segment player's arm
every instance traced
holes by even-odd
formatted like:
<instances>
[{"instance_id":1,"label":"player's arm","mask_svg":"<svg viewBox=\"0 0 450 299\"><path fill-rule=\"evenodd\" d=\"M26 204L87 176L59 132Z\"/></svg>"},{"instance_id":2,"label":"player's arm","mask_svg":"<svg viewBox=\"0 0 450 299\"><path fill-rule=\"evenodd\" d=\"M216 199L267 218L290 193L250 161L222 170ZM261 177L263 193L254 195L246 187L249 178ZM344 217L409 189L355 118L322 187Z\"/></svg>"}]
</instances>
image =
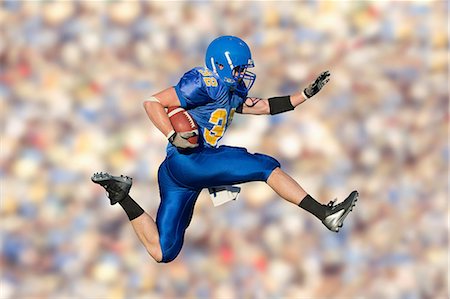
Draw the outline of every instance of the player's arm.
<instances>
[{"instance_id":1,"label":"player's arm","mask_svg":"<svg viewBox=\"0 0 450 299\"><path fill-rule=\"evenodd\" d=\"M236 112L244 114L262 115L273 114L278 114L276 113L270 113L274 111L279 111L278 113L287 111L292 110L297 106L307 100L300 91L289 96L279 97L265 99L252 97L246 99L242 106L238 107ZM274 103L273 101L277 101L278 104L284 101L284 107L280 107L281 109L276 110L272 107Z\"/></svg>"},{"instance_id":2,"label":"player's arm","mask_svg":"<svg viewBox=\"0 0 450 299\"><path fill-rule=\"evenodd\" d=\"M165 109L169 107L180 106L181 104L174 87L170 87L156 94L144 101L143 106L149 118L152 122L166 137L172 144L179 148L190 148L198 146L192 144L187 141L188 138L198 134L194 132L180 133L176 133L172 125Z\"/></svg>"},{"instance_id":3,"label":"player's arm","mask_svg":"<svg viewBox=\"0 0 450 299\"><path fill-rule=\"evenodd\" d=\"M298 92L291 95L286 96L274 97L266 99L256 98L247 98L243 104L236 109L236 112L244 114L255 114L259 115L264 114L270 114L272 115L281 113L292 110L299 105L319 92L322 88L329 80L330 73L326 71L320 74L315 80L315 81L306 87L302 92Z\"/></svg>"}]
</instances>

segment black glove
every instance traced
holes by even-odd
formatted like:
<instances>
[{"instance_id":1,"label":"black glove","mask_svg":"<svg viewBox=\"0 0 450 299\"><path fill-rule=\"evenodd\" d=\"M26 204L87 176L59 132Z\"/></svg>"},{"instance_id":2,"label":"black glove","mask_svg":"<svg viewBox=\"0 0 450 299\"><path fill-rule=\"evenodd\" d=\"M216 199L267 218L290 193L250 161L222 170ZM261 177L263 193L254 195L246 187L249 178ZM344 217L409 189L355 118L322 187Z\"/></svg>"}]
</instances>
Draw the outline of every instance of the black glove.
<instances>
[{"instance_id":1,"label":"black glove","mask_svg":"<svg viewBox=\"0 0 450 299\"><path fill-rule=\"evenodd\" d=\"M329 81L329 77L330 75L329 71L324 71L316 78L314 82L304 89L303 93L306 99L310 98L319 92L325 84Z\"/></svg>"},{"instance_id":2,"label":"black glove","mask_svg":"<svg viewBox=\"0 0 450 299\"><path fill-rule=\"evenodd\" d=\"M182 132L180 133L174 132L168 139L171 144L180 149L195 148L199 146L198 144L193 144L188 141L189 138L198 135L198 130L191 130L193 131L186 132Z\"/></svg>"}]
</instances>

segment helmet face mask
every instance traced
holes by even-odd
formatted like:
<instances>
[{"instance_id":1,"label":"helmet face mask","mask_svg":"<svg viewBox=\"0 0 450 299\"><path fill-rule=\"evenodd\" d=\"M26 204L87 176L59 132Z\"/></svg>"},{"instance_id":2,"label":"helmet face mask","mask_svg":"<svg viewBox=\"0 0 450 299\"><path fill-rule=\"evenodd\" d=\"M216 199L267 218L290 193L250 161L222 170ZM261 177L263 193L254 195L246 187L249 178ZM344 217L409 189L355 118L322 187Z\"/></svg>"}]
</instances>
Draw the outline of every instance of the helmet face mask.
<instances>
[{"instance_id":1,"label":"helmet face mask","mask_svg":"<svg viewBox=\"0 0 450 299\"><path fill-rule=\"evenodd\" d=\"M248 66L244 66L240 66L236 67L233 71L233 77L234 79L237 83L236 90L242 92L246 92L251 89L252 86L256 78L255 74L247 70Z\"/></svg>"},{"instance_id":2,"label":"helmet face mask","mask_svg":"<svg viewBox=\"0 0 450 299\"><path fill-rule=\"evenodd\" d=\"M207 67L222 79L231 91L238 90L236 91L247 93L252 86L256 78L255 74L246 70L249 68L254 67L254 65L249 47L244 41L237 37L231 36L221 36L213 41L208 47L206 54L205 61Z\"/></svg>"}]
</instances>

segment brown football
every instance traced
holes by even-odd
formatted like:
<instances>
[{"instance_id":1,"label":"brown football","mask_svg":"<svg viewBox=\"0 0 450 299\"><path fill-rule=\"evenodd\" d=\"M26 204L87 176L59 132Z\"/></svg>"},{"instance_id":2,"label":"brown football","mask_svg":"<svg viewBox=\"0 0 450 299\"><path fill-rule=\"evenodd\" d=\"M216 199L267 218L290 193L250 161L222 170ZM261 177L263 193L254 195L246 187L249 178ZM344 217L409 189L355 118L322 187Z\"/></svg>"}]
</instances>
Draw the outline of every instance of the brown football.
<instances>
[{"instance_id":1,"label":"brown football","mask_svg":"<svg viewBox=\"0 0 450 299\"><path fill-rule=\"evenodd\" d=\"M192 117L184 108L180 107L169 107L167 113L174 129L178 133L184 132L188 132L194 130L198 130L198 125ZM198 144L198 136L193 136L188 139L189 142L193 144Z\"/></svg>"}]
</instances>

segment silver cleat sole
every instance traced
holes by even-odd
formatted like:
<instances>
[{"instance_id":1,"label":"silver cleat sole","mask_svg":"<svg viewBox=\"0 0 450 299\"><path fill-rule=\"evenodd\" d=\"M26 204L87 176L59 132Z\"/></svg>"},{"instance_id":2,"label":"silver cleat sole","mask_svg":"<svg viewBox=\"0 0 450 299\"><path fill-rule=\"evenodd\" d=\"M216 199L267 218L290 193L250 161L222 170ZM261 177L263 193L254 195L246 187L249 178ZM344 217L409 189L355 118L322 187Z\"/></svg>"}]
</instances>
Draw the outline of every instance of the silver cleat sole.
<instances>
[{"instance_id":1,"label":"silver cleat sole","mask_svg":"<svg viewBox=\"0 0 450 299\"><path fill-rule=\"evenodd\" d=\"M343 228L343 223L345 219L352 210L356 203L359 197L359 193L357 191L355 195L353 198L349 208L341 215L340 215L338 219L333 219L333 216L335 216L335 214L333 214L324 219L323 223L324 223L327 228L337 233L342 226ZM331 220L327 218L332 217Z\"/></svg>"},{"instance_id":2,"label":"silver cleat sole","mask_svg":"<svg viewBox=\"0 0 450 299\"><path fill-rule=\"evenodd\" d=\"M98 172L100 173L95 173L91 176L91 180L95 183L102 184L100 183L105 182L109 180L114 180L118 182L127 183L129 183L130 184L132 180L130 177L121 175L120 177L116 176L113 176L108 173Z\"/></svg>"},{"instance_id":3,"label":"silver cleat sole","mask_svg":"<svg viewBox=\"0 0 450 299\"><path fill-rule=\"evenodd\" d=\"M97 172L99 173L94 173L91 177L92 182L100 185L105 189L107 196L111 201L111 206L122 200L127 196L131 188L132 184L132 178L123 175L117 176L113 176L105 172Z\"/></svg>"}]
</instances>

